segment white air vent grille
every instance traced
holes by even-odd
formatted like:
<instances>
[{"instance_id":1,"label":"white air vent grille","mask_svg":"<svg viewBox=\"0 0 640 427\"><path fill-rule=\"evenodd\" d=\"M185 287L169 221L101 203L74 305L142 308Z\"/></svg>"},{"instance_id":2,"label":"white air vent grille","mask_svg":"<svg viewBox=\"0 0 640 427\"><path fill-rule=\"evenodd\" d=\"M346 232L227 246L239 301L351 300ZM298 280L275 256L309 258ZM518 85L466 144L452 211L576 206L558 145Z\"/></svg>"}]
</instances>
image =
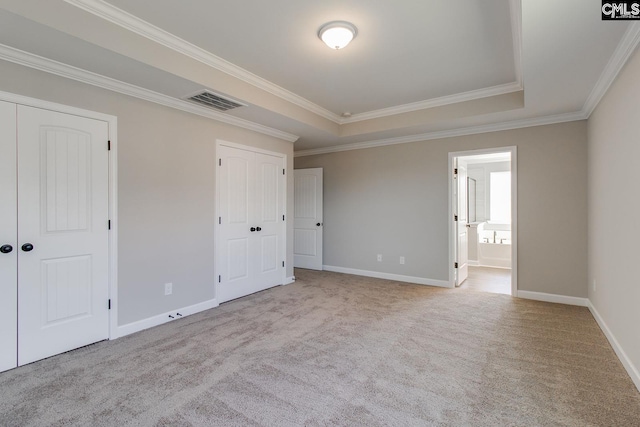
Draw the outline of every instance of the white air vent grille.
<instances>
[{"instance_id":1,"label":"white air vent grille","mask_svg":"<svg viewBox=\"0 0 640 427\"><path fill-rule=\"evenodd\" d=\"M219 111L227 111L239 107L246 105L221 96L212 92L206 91L202 91L190 96L186 99L206 106L215 109Z\"/></svg>"}]
</instances>

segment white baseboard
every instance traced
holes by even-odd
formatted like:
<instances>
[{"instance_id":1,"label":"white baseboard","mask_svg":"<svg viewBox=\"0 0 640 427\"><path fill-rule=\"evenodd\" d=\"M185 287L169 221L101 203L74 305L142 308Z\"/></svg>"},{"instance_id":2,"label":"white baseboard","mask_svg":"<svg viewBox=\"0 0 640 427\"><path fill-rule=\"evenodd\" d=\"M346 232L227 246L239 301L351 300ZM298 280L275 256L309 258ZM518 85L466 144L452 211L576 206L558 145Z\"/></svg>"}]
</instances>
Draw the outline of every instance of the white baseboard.
<instances>
[{"instance_id":1,"label":"white baseboard","mask_svg":"<svg viewBox=\"0 0 640 427\"><path fill-rule=\"evenodd\" d=\"M510 267L493 265L489 265L481 264L478 263L474 266L482 267L498 269L507 270L511 270L512 268ZM469 264L470 266L472 265L470 264Z\"/></svg>"},{"instance_id":2,"label":"white baseboard","mask_svg":"<svg viewBox=\"0 0 640 427\"><path fill-rule=\"evenodd\" d=\"M292 277L287 277L283 283L283 285L288 285L294 283L296 279L295 276L290 276Z\"/></svg>"},{"instance_id":3,"label":"white baseboard","mask_svg":"<svg viewBox=\"0 0 640 427\"><path fill-rule=\"evenodd\" d=\"M110 339L114 339L118 338L159 325L210 309L218 306L219 304L215 298L201 303L175 310L145 319L120 326L117 329ZM176 316L178 312L183 316ZM172 318L168 316L174 316Z\"/></svg>"},{"instance_id":4,"label":"white baseboard","mask_svg":"<svg viewBox=\"0 0 640 427\"><path fill-rule=\"evenodd\" d=\"M355 269L324 265L323 269L327 271L348 274L391 280L416 284L450 288L451 287L448 281L439 280L424 278L400 275L387 273Z\"/></svg>"},{"instance_id":5,"label":"white baseboard","mask_svg":"<svg viewBox=\"0 0 640 427\"><path fill-rule=\"evenodd\" d=\"M479 266L479 262L476 260L468 260L468 265L471 266Z\"/></svg>"},{"instance_id":6,"label":"white baseboard","mask_svg":"<svg viewBox=\"0 0 640 427\"><path fill-rule=\"evenodd\" d=\"M588 299L586 298L574 297L561 295L527 291L519 290L517 293L517 297L527 299L547 302L564 304L584 307L588 307Z\"/></svg>"},{"instance_id":7,"label":"white baseboard","mask_svg":"<svg viewBox=\"0 0 640 427\"><path fill-rule=\"evenodd\" d=\"M636 366L631 361L613 334L591 302L592 301L588 300L588 307L599 326L607 338L610 344L637 388L640 392L640 372Z\"/></svg>"}]
</instances>

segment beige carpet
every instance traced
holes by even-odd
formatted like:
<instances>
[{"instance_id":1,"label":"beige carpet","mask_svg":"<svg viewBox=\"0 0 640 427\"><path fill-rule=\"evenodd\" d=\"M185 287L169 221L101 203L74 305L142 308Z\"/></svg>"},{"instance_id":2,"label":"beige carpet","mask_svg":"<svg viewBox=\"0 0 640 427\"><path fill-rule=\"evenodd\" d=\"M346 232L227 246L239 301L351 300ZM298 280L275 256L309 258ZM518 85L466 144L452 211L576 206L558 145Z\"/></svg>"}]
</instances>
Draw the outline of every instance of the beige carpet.
<instances>
[{"instance_id":1,"label":"beige carpet","mask_svg":"<svg viewBox=\"0 0 640 427\"><path fill-rule=\"evenodd\" d=\"M640 396L587 309L515 299L510 296L462 290L447 290L332 273L298 270L296 284L267 291L225 304L218 308L110 342L104 342L0 374L0 426L62 425L263 426L387 425L400 426L444 425L451 426L640 426Z\"/></svg>"}]
</instances>

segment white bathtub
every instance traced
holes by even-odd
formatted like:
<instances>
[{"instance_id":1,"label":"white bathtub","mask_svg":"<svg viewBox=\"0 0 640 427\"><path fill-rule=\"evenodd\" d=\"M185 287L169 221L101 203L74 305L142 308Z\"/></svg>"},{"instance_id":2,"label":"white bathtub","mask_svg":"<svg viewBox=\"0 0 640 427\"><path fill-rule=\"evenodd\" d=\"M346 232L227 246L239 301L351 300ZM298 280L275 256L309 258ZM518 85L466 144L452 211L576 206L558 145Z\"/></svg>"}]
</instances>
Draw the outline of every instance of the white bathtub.
<instances>
[{"instance_id":1,"label":"white bathtub","mask_svg":"<svg viewBox=\"0 0 640 427\"><path fill-rule=\"evenodd\" d=\"M504 268L511 268L511 233L509 224L493 224L485 222L478 225L478 264L482 266Z\"/></svg>"}]
</instances>

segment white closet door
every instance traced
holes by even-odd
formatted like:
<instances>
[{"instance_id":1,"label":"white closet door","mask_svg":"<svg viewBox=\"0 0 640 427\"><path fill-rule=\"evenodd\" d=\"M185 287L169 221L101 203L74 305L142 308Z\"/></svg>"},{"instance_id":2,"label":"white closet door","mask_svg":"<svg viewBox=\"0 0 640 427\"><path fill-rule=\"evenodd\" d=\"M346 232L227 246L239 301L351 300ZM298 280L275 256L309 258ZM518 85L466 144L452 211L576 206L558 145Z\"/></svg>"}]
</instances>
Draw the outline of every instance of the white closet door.
<instances>
[{"instance_id":1,"label":"white closet door","mask_svg":"<svg viewBox=\"0 0 640 427\"><path fill-rule=\"evenodd\" d=\"M251 246L250 242L255 232L252 215L255 208L254 188L255 182L255 172L253 165L254 154L248 151L236 149L220 145L218 155L220 163L218 177L218 197L220 220L218 243L218 261L217 270L220 277L216 297L219 302L225 302L254 292L254 279L250 271L253 256L250 250Z\"/></svg>"},{"instance_id":2,"label":"white closet door","mask_svg":"<svg viewBox=\"0 0 640 427\"><path fill-rule=\"evenodd\" d=\"M16 157L16 105L0 101L0 250L0 372L17 366L17 230Z\"/></svg>"},{"instance_id":3,"label":"white closet door","mask_svg":"<svg viewBox=\"0 0 640 427\"><path fill-rule=\"evenodd\" d=\"M18 361L21 365L108 338L108 153L107 149L108 127L106 122L29 107L18 106L18 234L19 238L18 291Z\"/></svg>"},{"instance_id":4,"label":"white closet door","mask_svg":"<svg viewBox=\"0 0 640 427\"><path fill-rule=\"evenodd\" d=\"M283 272L284 224L283 216L284 212L284 199L283 194L285 186L285 180L283 158L264 154L256 153L255 158L256 182L255 186L256 190L255 198L256 206L253 217L257 229L254 236L257 241L254 245L255 255L253 264L256 281L256 291L275 286L283 283Z\"/></svg>"},{"instance_id":5,"label":"white closet door","mask_svg":"<svg viewBox=\"0 0 640 427\"><path fill-rule=\"evenodd\" d=\"M310 169L298 169L294 171L294 267L317 270L323 270L323 168L312 168Z\"/></svg>"},{"instance_id":6,"label":"white closet door","mask_svg":"<svg viewBox=\"0 0 640 427\"><path fill-rule=\"evenodd\" d=\"M285 236L284 207L285 178L283 174L284 158L255 152L250 150L220 145L218 149L218 187L219 221L217 243L217 271L219 275L216 296L221 303L260 291L284 283L284 258Z\"/></svg>"}]
</instances>

